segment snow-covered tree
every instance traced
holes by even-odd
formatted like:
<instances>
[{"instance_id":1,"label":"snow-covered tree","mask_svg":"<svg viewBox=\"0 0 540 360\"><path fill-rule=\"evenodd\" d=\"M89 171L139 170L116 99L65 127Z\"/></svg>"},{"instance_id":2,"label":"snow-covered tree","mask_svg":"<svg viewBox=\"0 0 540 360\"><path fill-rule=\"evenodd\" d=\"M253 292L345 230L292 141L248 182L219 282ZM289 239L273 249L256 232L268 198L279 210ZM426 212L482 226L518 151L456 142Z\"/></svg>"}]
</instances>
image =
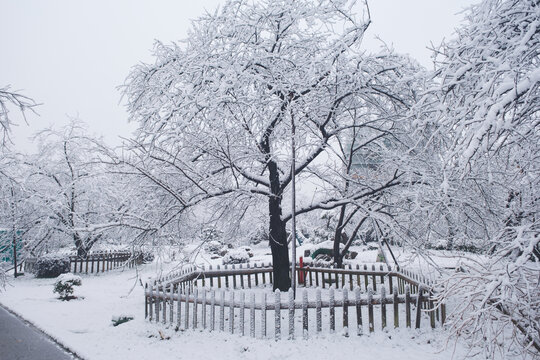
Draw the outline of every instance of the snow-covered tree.
<instances>
[{"instance_id":1,"label":"snow-covered tree","mask_svg":"<svg viewBox=\"0 0 540 360\"><path fill-rule=\"evenodd\" d=\"M38 254L46 245L53 248L61 246L74 246L79 256L84 257L98 241L116 240L123 225L123 220L126 215L123 205L123 198L129 194L129 188L117 186L117 182L108 170L105 164L100 161L99 156L104 146L86 134L82 123L74 121L60 130L44 130L35 138L38 143L38 154L23 157L24 177L21 181L28 194L27 206L34 208L31 233L33 241L27 245L31 253Z\"/></svg>"},{"instance_id":2,"label":"snow-covered tree","mask_svg":"<svg viewBox=\"0 0 540 360\"><path fill-rule=\"evenodd\" d=\"M11 173L13 162L12 154L8 150L6 145L9 142L11 129L13 125L13 120L9 115L10 107L16 107L24 115L26 110L34 111L33 107L37 106L33 99L19 93L11 91L9 85L0 89L0 130L2 133L2 140L0 144L0 190L1 192L0 205L5 211L6 207L10 210L2 213L2 219L12 218L11 225L14 226L16 207L15 194L19 194L20 190ZM5 287L6 277L5 269L0 263L0 288Z\"/></svg>"},{"instance_id":3,"label":"snow-covered tree","mask_svg":"<svg viewBox=\"0 0 540 360\"><path fill-rule=\"evenodd\" d=\"M18 109L24 115L26 110L34 111L33 108L37 106L34 100L18 92L11 91L9 86L0 88L0 127L2 134L2 146L4 146L9 138L9 136L13 122L9 114L10 107L12 106Z\"/></svg>"},{"instance_id":4,"label":"snow-covered tree","mask_svg":"<svg viewBox=\"0 0 540 360\"><path fill-rule=\"evenodd\" d=\"M440 98L432 117L440 119L438 133L449 141L442 163L441 170L443 188L449 195L449 217L454 213L462 218L478 208L479 216L471 215L478 222L477 230L466 236L479 235L489 242L488 259L463 265L465 272L454 274L446 284L447 296L459 297L458 305L451 319L452 330L473 342L485 346L491 356L498 351L506 352L520 349L534 357L540 350L540 287L538 275L540 271L540 229L538 224L540 175L540 127L540 3L536 0L485 0L469 9L466 25L457 30L457 38L446 43L438 50L436 75L440 85L434 93ZM476 202L482 206L468 208L463 204ZM461 219L455 218L452 223L459 223ZM465 194L473 194L469 199Z\"/></svg>"},{"instance_id":5,"label":"snow-covered tree","mask_svg":"<svg viewBox=\"0 0 540 360\"><path fill-rule=\"evenodd\" d=\"M396 169L375 182L354 191L338 191L335 181L343 182L344 164L335 157L339 140L343 143L353 129L386 132L396 122L412 96L414 77L409 61L387 52L375 55L365 54L359 47L370 18L361 19L354 13L354 1L266 1L255 2L229 1L217 14L209 14L195 21L188 38L182 43L167 45L158 42L155 49L156 63L137 66L130 75L125 88L132 120L140 124L135 141L144 161L160 164L150 173L176 201L179 211L201 203L217 203L224 208L237 208L267 202L270 244L274 267L274 287L286 291L290 285L286 225L292 215L282 207L291 183L291 122L296 124L296 176L299 183L311 181L322 182L322 188L332 189L310 203L299 204L297 213L302 214L317 209L332 209L351 202L359 202L399 183L401 172Z\"/></svg>"}]
</instances>

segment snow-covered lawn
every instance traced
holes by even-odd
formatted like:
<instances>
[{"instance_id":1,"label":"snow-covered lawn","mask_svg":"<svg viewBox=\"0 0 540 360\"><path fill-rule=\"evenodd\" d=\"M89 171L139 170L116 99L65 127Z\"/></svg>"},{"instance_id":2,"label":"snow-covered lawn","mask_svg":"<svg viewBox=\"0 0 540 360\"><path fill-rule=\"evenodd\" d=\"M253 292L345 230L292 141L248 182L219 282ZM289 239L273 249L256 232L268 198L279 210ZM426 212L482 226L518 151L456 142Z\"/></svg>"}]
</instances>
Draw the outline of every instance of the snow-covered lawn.
<instances>
[{"instance_id":1,"label":"snow-covered lawn","mask_svg":"<svg viewBox=\"0 0 540 360\"><path fill-rule=\"evenodd\" d=\"M321 336L307 340L263 340L224 333L191 330L177 332L171 327L146 322L144 318L144 306L143 289L140 284L135 269L123 271L119 270L104 274L82 276L82 286L76 289L76 294L85 298L66 302L56 299L52 291L54 279L36 279L30 276L18 278L0 294L0 303L21 315L86 359L224 359L326 359L340 357L348 358L401 359L462 359L467 352L463 347L452 344L446 349L441 350L446 342L443 333L426 329L419 333L414 330L402 329L385 332L379 331L371 335L344 337L338 334ZM120 315L129 315L135 318L114 328L110 319ZM154 266L146 265L138 274L144 280L156 271ZM160 330L165 337L171 339L161 340Z\"/></svg>"}]
</instances>

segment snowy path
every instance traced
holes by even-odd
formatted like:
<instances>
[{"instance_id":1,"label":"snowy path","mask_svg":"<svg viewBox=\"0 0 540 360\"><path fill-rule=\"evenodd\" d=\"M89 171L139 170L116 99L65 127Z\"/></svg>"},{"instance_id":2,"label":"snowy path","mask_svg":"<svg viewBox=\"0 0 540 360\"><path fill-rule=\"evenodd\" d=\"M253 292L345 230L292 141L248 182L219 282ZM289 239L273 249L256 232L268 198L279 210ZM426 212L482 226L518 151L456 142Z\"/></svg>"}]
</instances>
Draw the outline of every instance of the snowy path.
<instances>
[{"instance_id":1,"label":"snowy path","mask_svg":"<svg viewBox=\"0 0 540 360\"><path fill-rule=\"evenodd\" d=\"M25 360L32 360L36 359L47 360L58 360L79 359L67 352L54 342L46 335L33 326L25 322L9 312L0 305L0 352L2 359Z\"/></svg>"}]
</instances>

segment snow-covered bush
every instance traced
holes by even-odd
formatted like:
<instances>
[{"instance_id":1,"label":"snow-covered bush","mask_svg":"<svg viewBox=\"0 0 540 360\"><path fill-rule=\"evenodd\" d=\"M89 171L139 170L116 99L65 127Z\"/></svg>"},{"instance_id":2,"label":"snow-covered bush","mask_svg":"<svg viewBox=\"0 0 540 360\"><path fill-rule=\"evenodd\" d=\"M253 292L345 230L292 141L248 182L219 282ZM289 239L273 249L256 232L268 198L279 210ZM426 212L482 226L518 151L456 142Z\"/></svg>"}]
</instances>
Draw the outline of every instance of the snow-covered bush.
<instances>
[{"instance_id":1,"label":"snow-covered bush","mask_svg":"<svg viewBox=\"0 0 540 360\"><path fill-rule=\"evenodd\" d=\"M248 237L248 243L251 245L256 245L260 243L267 243L269 239L268 232L265 227L264 228L260 226L254 230Z\"/></svg>"},{"instance_id":2,"label":"snow-covered bush","mask_svg":"<svg viewBox=\"0 0 540 360\"><path fill-rule=\"evenodd\" d=\"M118 316L113 316L111 320L112 321L112 325L115 327L121 324L125 323L134 319L134 317L130 315L120 315Z\"/></svg>"},{"instance_id":3,"label":"snow-covered bush","mask_svg":"<svg viewBox=\"0 0 540 360\"><path fill-rule=\"evenodd\" d=\"M223 258L223 264L235 264L248 263L249 261L249 255L247 251L243 249L236 249L229 251Z\"/></svg>"},{"instance_id":4,"label":"snow-covered bush","mask_svg":"<svg viewBox=\"0 0 540 360\"><path fill-rule=\"evenodd\" d=\"M73 296L74 290L74 286L79 286L83 283L80 277L71 273L66 273L66 274L59 275L55 282L53 292L58 294L60 299L68 301L77 297Z\"/></svg>"},{"instance_id":5,"label":"snow-covered bush","mask_svg":"<svg viewBox=\"0 0 540 360\"><path fill-rule=\"evenodd\" d=\"M137 264L151 263L154 260L155 256L152 252L148 251L141 251L137 256Z\"/></svg>"},{"instance_id":6,"label":"snow-covered bush","mask_svg":"<svg viewBox=\"0 0 540 360\"><path fill-rule=\"evenodd\" d=\"M220 242L216 240L212 240L205 243L204 248L205 251L209 253L219 253L223 247L223 244Z\"/></svg>"},{"instance_id":7,"label":"snow-covered bush","mask_svg":"<svg viewBox=\"0 0 540 360\"><path fill-rule=\"evenodd\" d=\"M212 227L208 227L201 230L201 233L199 237L200 237L201 241L205 243L213 241L220 241L223 235L223 232L217 229Z\"/></svg>"},{"instance_id":8,"label":"snow-covered bush","mask_svg":"<svg viewBox=\"0 0 540 360\"><path fill-rule=\"evenodd\" d=\"M38 278L53 278L57 277L62 274L68 273L70 270L70 262L69 258L65 257L42 257L37 260L34 268L35 276Z\"/></svg>"},{"instance_id":9,"label":"snow-covered bush","mask_svg":"<svg viewBox=\"0 0 540 360\"><path fill-rule=\"evenodd\" d=\"M240 245L239 250L243 250L247 253L250 258L254 256L254 255L251 248L247 246L241 246Z\"/></svg>"}]
</instances>

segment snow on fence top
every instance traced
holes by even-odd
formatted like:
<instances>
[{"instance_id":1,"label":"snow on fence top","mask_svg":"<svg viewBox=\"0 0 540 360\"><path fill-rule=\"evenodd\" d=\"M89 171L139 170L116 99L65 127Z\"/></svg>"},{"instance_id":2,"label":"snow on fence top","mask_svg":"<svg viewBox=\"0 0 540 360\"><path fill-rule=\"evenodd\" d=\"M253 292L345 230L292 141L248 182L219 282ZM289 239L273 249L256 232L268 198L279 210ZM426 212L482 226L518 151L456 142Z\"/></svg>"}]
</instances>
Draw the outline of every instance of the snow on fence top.
<instances>
[{"instance_id":1,"label":"snow on fence top","mask_svg":"<svg viewBox=\"0 0 540 360\"><path fill-rule=\"evenodd\" d=\"M70 263L70 272L75 273L96 273L108 271L124 266L130 267L134 266L135 262L142 262L141 254L137 252L125 251L96 251L94 252L90 252L85 258L74 255L68 255ZM36 262L40 258L28 257L19 265L21 272L24 265L24 272L33 272Z\"/></svg>"},{"instance_id":2,"label":"snow on fence top","mask_svg":"<svg viewBox=\"0 0 540 360\"><path fill-rule=\"evenodd\" d=\"M303 337L308 337L311 332L320 332L327 329L331 332L338 330L348 337L350 318L354 312L356 332L359 336L365 332L364 325L370 333L377 328L385 329L393 319L393 327L403 326L420 328L421 324L428 321L432 328L445 322L445 305L435 297L428 280L405 270L384 266L367 268L367 266L352 268L297 267L298 281L304 287L296 301L290 289L284 302L279 290L269 296L266 286L272 284L272 266L262 264L261 266L231 267L212 269L190 267L163 279L146 285L145 296L145 316L151 321L176 324L177 329L199 328L216 330L216 322L222 332L227 322L229 332L245 335L245 311L249 311L249 332L252 337L266 338L268 333L273 333L276 340L281 338L282 310L288 310L289 338L294 338L299 331ZM274 311L274 321L268 321L268 311ZM302 323L302 329L295 329L295 322ZM342 321L336 321L336 313L341 317ZM249 297L246 303L246 293Z\"/></svg>"}]
</instances>

